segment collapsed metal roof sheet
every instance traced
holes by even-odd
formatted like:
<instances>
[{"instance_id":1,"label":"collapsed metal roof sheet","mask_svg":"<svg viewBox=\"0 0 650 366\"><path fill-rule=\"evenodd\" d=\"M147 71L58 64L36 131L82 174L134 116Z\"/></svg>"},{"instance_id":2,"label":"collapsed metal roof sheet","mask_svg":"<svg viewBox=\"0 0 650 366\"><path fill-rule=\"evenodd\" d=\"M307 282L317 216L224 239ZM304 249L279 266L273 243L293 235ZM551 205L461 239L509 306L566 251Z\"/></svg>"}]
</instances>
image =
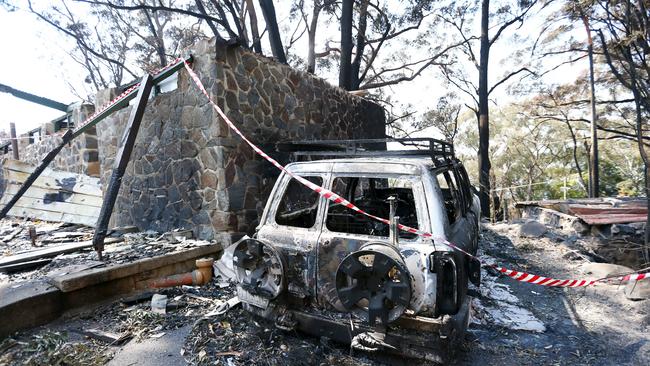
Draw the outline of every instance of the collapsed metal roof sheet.
<instances>
[{"instance_id":1,"label":"collapsed metal roof sheet","mask_svg":"<svg viewBox=\"0 0 650 366\"><path fill-rule=\"evenodd\" d=\"M535 206L550 209L574 216L578 217L587 224L592 225L620 224L625 223L646 222L648 211L646 198L598 198L596 199L579 199L565 200L527 201L517 203L516 207Z\"/></svg>"}]
</instances>

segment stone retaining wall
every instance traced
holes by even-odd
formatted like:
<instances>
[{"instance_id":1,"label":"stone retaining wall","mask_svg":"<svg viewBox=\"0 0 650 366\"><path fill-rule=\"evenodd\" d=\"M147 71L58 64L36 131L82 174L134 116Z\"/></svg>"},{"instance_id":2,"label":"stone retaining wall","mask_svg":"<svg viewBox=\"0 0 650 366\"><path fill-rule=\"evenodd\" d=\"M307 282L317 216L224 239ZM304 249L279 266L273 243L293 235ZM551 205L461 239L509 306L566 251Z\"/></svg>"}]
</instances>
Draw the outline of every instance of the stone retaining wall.
<instances>
[{"instance_id":1,"label":"stone retaining wall","mask_svg":"<svg viewBox=\"0 0 650 366\"><path fill-rule=\"evenodd\" d=\"M185 72L180 71L177 90L158 95L149 102L113 214L112 225L135 225L143 230L150 229L164 231L176 228L192 229L200 239L226 238L253 232L278 173L277 169L254 155L253 151L222 122ZM239 48L216 45L212 40L197 44L193 53L195 61L193 66L214 100L251 140L270 151L276 142L305 139L378 138L385 136L385 117L382 109L375 104L332 86L323 80ZM129 106L97 125L102 181L105 189L113 167L115 154L130 111ZM114 95L115 91L101 93L98 103Z\"/></svg>"}]
</instances>

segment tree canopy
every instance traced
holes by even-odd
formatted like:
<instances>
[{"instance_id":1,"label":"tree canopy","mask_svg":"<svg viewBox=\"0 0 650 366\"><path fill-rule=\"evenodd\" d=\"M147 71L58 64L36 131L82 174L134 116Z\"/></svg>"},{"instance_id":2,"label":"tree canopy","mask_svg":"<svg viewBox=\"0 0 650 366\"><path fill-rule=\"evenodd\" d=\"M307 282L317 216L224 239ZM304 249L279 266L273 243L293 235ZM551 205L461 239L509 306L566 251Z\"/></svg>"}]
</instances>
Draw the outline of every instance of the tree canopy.
<instances>
[{"instance_id":1,"label":"tree canopy","mask_svg":"<svg viewBox=\"0 0 650 366\"><path fill-rule=\"evenodd\" d=\"M647 62L650 51L647 2L640 0L408 0L400 2L385 0L293 0L284 2L268 0L57 0L50 2L0 0L3 11L26 11L70 43L66 56L83 70L89 92L129 82L145 71L162 67L200 39L215 37L217 41L237 45L321 77L349 91L362 90L365 98L381 103L389 114L387 130L391 135L433 136L454 142L479 188L486 215L497 201L587 196L589 189L590 155L594 155L594 140L599 144L600 193L606 195L646 195L644 168L650 165L646 150L650 140L647 123L650 112L650 67ZM597 133L597 141L591 138L592 119ZM593 96L591 90L590 63L593 69ZM427 90L430 95L424 96L417 89ZM414 103L414 95L425 102Z\"/></svg>"}]
</instances>

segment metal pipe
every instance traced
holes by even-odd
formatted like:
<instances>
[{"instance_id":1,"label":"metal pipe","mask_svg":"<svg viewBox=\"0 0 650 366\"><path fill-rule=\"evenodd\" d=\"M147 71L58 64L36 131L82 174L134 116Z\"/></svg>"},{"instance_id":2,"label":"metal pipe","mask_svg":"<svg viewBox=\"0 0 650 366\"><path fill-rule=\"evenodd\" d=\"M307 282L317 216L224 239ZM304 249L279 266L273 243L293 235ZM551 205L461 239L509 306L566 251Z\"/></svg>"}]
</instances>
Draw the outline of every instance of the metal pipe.
<instances>
[{"instance_id":1,"label":"metal pipe","mask_svg":"<svg viewBox=\"0 0 650 366\"><path fill-rule=\"evenodd\" d=\"M390 207L389 218L389 241L394 247L398 247L399 230L398 226L399 222L399 216L396 216L397 203L397 199L395 196L391 196L387 199L389 202Z\"/></svg>"},{"instance_id":2,"label":"metal pipe","mask_svg":"<svg viewBox=\"0 0 650 366\"><path fill-rule=\"evenodd\" d=\"M191 272L183 273L155 279L148 281L148 286L151 288L161 288L185 285L201 286L207 284L212 280L213 274L212 267L214 262L214 258L203 258L196 260L197 269Z\"/></svg>"},{"instance_id":3,"label":"metal pipe","mask_svg":"<svg viewBox=\"0 0 650 366\"><path fill-rule=\"evenodd\" d=\"M3 92L11 94L16 97L22 99L51 108L66 112L68 108L68 104L63 103L47 98L39 96L26 92L19 90L3 84L0 84L0 92Z\"/></svg>"}]
</instances>

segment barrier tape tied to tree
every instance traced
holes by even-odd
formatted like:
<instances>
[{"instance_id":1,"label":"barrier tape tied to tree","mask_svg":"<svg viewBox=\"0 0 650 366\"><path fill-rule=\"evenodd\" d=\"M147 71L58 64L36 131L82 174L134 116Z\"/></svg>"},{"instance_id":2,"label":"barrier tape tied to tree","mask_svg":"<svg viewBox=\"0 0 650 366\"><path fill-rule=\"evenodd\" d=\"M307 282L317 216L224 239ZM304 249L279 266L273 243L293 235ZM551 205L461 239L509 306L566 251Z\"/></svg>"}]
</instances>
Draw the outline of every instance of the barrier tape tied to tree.
<instances>
[{"instance_id":1,"label":"barrier tape tied to tree","mask_svg":"<svg viewBox=\"0 0 650 366\"><path fill-rule=\"evenodd\" d=\"M398 224L400 230L415 234L441 242L455 250L480 261L484 267L492 268L515 280L543 286L556 287L586 287L600 282L623 281L637 281L650 277L650 273L637 273L601 279L584 279L564 280L541 276L508 269L494 264L489 264L445 239L421 230ZM279 169L310 189L327 199L385 224L389 224L389 220L373 215L362 210L352 203L333 192L289 171L282 165L259 148L248 139L213 101L198 76L184 60L185 68L197 87L207 98L214 109L230 128L238 135L259 155Z\"/></svg>"}]
</instances>

